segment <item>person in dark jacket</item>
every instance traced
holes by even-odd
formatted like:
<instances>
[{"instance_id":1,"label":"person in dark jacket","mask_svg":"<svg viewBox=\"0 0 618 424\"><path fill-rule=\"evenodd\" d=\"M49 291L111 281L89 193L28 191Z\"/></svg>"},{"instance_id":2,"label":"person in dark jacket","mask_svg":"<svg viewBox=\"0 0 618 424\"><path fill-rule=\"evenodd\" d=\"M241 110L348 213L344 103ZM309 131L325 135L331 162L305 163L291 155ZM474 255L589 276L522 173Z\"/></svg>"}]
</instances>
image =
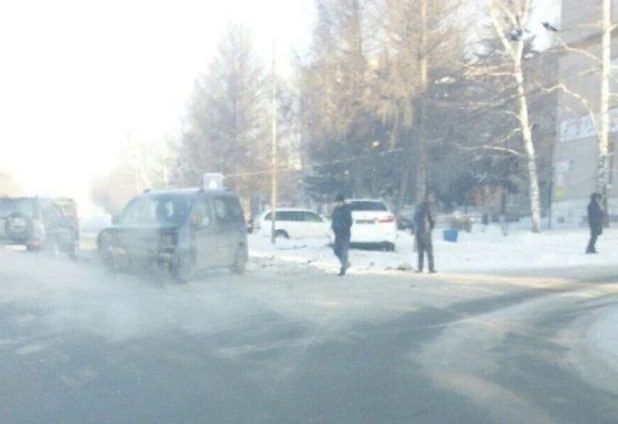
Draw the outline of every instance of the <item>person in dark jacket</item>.
<instances>
[{"instance_id":1,"label":"person in dark jacket","mask_svg":"<svg viewBox=\"0 0 618 424\"><path fill-rule=\"evenodd\" d=\"M602 198L601 194L597 193L593 193L587 209L587 214L590 231L590 239L586 251L587 254L596 254L596 243L598 236L602 235L603 227L603 211L600 203Z\"/></svg>"},{"instance_id":2,"label":"person in dark jacket","mask_svg":"<svg viewBox=\"0 0 618 424\"><path fill-rule=\"evenodd\" d=\"M338 195L336 198L336 205L333 211L332 218L332 229L335 235L334 248L334 252L341 264L339 276L344 276L347 270L350 266L348 259L348 255L351 236L351 230L353 222L352 217L351 210L343 195Z\"/></svg>"},{"instance_id":3,"label":"person in dark jacket","mask_svg":"<svg viewBox=\"0 0 618 424\"><path fill-rule=\"evenodd\" d=\"M418 205L414 218L416 231L415 235L418 257L418 264L417 273L422 273L424 266L424 256L427 255L428 260L429 272L434 273L436 272L434 262L432 235L432 231L435 225L435 221L432 210L432 206L435 201L435 197L433 193L427 193L425 200Z\"/></svg>"}]
</instances>

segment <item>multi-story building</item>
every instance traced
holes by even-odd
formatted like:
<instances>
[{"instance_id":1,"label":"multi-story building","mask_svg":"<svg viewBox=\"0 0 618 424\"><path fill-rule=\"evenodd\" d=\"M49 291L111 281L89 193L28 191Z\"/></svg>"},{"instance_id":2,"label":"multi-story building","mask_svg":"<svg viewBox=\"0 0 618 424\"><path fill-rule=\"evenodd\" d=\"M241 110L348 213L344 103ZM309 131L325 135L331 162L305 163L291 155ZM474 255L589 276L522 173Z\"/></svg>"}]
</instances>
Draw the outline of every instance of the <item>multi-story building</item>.
<instances>
[{"instance_id":1,"label":"multi-story building","mask_svg":"<svg viewBox=\"0 0 618 424\"><path fill-rule=\"evenodd\" d=\"M599 115L601 78L600 74L602 25L601 0L562 0L562 22L560 26L560 39L569 47L559 46L559 77L566 90L561 90L558 95L557 126L557 141L554 149L552 214L554 224L584 225L587 205L591 194L596 188L596 175L598 159L598 139L596 129L600 123ZM612 201L618 197L618 179L616 164L614 158L614 146L618 138L618 96L610 95L611 110L608 203L610 220L618 216L618 204ZM612 77L610 83L610 91L615 94L618 87L618 68L612 70ZM618 1L614 1L613 20L618 22ZM614 48L611 57L618 56L618 51ZM612 60L612 64L618 66L618 57ZM618 38L617 34L613 35L613 42Z\"/></svg>"}]
</instances>

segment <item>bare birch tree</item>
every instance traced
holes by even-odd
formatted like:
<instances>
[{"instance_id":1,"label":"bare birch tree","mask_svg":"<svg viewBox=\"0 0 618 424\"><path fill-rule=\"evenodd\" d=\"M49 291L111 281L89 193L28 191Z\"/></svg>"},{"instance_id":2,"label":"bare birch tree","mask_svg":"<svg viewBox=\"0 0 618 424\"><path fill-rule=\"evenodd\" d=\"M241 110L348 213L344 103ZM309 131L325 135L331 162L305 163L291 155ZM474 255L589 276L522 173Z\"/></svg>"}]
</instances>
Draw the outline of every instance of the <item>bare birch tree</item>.
<instances>
[{"instance_id":1,"label":"bare birch tree","mask_svg":"<svg viewBox=\"0 0 618 424\"><path fill-rule=\"evenodd\" d=\"M516 85L516 89L518 105L517 118L519 125L518 131L524 148L529 189L530 207L532 221L531 232L541 232L541 211L540 194L535 143L532 134L524 66L526 47L530 40L527 36L528 23L532 9L532 0L486 0L486 8L493 30L501 43L510 69L510 74Z\"/></svg>"},{"instance_id":2,"label":"bare birch tree","mask_svg":"<svg viewBox=\"0 0 618 424\"><path fill-rule=\"evenodd\" d=\"M605 225L609 226L609 221L607 193L608 185L609 139L610 121L609 112L610 90L610 73L612 49L612 31L613 27L611 19L612 9L612 0L602 0L602 27L601 82L600 117L601 117L600 130L598 133L598 144L597 185L597 189L603 197L604 205L604 217Z\"/></svg>"}]
</instances>

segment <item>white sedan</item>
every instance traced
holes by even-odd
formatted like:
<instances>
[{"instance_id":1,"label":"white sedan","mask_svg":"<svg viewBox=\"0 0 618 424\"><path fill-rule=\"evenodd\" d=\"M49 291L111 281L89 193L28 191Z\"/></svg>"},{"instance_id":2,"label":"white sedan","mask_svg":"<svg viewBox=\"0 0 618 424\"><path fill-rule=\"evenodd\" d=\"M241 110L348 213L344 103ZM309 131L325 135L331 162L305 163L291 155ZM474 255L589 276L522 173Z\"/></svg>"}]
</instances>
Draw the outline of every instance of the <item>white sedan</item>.
<instances>
[{"instance_id":1,"label":"white sedan","mask_svg":"<svg viewBox=\"0 0 618 424\"><path fill-rule=\"evenodd\" d=\"M382 200L368 199L352 199L347 201L352 213L353 224L351 234L351 244L356 245L379 246L389 251L394 251L396 246L397 232L397 224L395 216Z\"/></svg>"}]
</instances>

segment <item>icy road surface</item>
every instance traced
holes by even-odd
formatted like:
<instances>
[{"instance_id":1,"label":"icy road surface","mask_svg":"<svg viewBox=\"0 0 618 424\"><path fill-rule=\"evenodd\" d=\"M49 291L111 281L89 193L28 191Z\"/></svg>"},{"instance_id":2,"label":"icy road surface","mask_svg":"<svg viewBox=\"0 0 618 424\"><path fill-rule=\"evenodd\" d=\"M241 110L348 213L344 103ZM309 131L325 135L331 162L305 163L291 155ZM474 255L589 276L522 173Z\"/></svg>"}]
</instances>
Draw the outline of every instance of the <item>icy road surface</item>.
<instances>
[{"instance_id":1,"label":"icy road surface","mask_svg":"<svg viewBox=\"0 0 618 424\"><path fill-rule=\"evenodd\" d=\"M274 266L268 257L254 259L246 275L239 278L220 271L192 284L156 286L145 279L130 277L110 278L94 263L73 263L20 252L1 252L0 260L0 422L5 423L351 423L615 423L618 416L618 386L615 363L598 348L600 316L616 301L618 268L586 269L501 275L447 273L429 277L406 272L354 273L342 279L307 265L288 263Z\"/></svg>"}]
</instances>

